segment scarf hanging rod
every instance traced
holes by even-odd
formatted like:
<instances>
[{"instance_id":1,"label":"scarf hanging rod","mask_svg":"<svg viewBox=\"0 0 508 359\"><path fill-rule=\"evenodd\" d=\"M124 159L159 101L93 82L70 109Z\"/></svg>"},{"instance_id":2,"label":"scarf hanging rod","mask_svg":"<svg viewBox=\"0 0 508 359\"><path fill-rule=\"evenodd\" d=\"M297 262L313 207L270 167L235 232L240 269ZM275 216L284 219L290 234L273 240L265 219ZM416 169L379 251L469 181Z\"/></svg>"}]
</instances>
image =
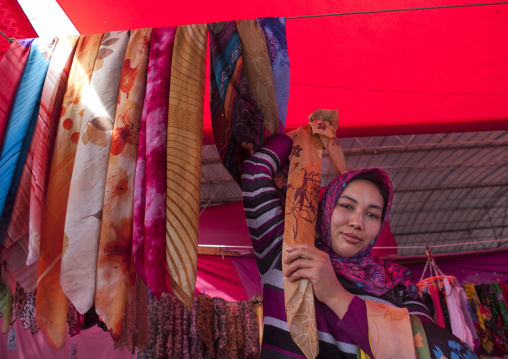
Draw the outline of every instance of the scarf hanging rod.
<instances>
[{"instance_id":1,"label":"scarf hanging rod","mask_svg":"<svg viewBox=\"0 0 508 359\"><path fill-rule=\"evenodd\" d=\"M479 6L502 5L508 4L508 2L499 2L497 3L490 3L468 4L457 5L439 6L416 8L393 9L383 10L379 10L356 12L343 13L325 14L314 15L302 16L288 17L285 19L300 19L304 18L327 17L333 16L356 15L367 14L396 12L409 11L430 10L450 8L474 7Z\"/></svg>"},{"instance_id":2,"label":"scarf hanging rod","mask_svg":"<svg viewBox=\"0 0 508 359\"><path fill-rule=\"evenodd\" d=\"M11 38L10 38L4 33L0 30L0 34L7 39L7 40L11 45L12 43L15 39Z\"/></svg>"},{"instance_id":3,"label":"scarf hanging rod","mask_svg":"<svg viewBox=\"0 0 508 359\"><path fill-rule=\"evenodd\" d=\"M385 246L375 247L375 249L421 249L432 248L445 247L465 245L472 244L479 244L497 242L508 242L508 239L499 239L495 240L480 241L470 242L463 242L447 244L424 246ZM197 246L204 248L213 248L226 250L241 249L247 250L251 250L253 248L250 246L246 246L224 245L210 245L200 244Z\"/></svg>"}]
</instances>

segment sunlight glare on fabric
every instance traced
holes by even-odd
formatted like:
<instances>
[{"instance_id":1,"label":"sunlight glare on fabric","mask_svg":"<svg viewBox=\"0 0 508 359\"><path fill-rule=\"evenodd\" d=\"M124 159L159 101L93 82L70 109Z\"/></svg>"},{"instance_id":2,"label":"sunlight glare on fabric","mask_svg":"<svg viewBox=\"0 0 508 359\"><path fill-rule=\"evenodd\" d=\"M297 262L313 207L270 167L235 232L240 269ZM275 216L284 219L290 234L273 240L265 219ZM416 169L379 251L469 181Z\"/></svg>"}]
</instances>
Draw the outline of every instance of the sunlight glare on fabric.
<instances>
[{"instance_id":1,"label":"sunlight glare on fabric","mask_svg":"<svg viewBox=\"0 0 508 359\"><path fill-rule=\"evenodd\" d=\"M78 31L59 5L56 0L18 0L19 3L37 33L40 37L49 37L67 35L79 35Z\"/></svg>"}]
</instances>

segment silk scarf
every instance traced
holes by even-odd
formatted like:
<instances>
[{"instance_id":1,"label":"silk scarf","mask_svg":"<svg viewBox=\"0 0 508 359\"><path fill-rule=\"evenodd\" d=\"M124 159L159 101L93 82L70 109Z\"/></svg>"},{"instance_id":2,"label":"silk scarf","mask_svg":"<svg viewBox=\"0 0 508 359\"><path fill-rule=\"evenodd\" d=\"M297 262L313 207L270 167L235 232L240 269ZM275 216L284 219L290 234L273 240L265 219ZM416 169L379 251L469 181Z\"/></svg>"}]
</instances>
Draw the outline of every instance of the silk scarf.
<instances>
[{"instance_id":1,"label":"silk scarf","mask_svg":"<svg viewBox=\"0 0 508 359\"><path fill-rule=\"evenodd\" d=\"M279 119L272 70L264 33L255 19L245 20L235 21L241 42L245 73L246 78L253 97L259 105L264 117L263 121L264 125L272 135L279 133Z\"/></svg>"},{"instance_id":2,"label":"silk scarf","mask_svg":"<svg viewBox=\"0 0 508 359\"><path fill-rule=\"evenodd\" d=\"M285 209L285 221L283 245L282 271L286 272L288 264L284 261L287 255L286 248L294 244L301 243L313 244L315 236L315 228L319 197L321 178L321 163L322 149L326 148L330 154L330 158L336 173L341 173L345 171L345 160L335 135L338 124L338 118L337 111L318 110L309 116L310 124L300 127L294 140L289 170ZM290 333L295 342L307 358L315 358L319 353L319 342L316 323L313 288L309 280L304 279L291 283L286 276L283 280L284 285L285 305Z\"/></svg>"},{"instance_id":3,"label":"silk scarf","mask_svg":"<svg viewBox=\"0 0 508 359\"><path fill-rule=\"evenodd\" d=\"M111 144L111 139L120 83L121 72L129 37L128 31L104 33L95 63L90 85L88 89L86 106L81 124L80 133L76 151L75 163L70 186L65 224L63 250L60 279L62 289L79 313L84 314L92 307L94 298L96 264L107 170Z\"/></svg>"},{"instance_id":4,"label":"silk scarf","mask_svg":"<svg viewBox=\"0 0 508 359\"><path fill-rule=\"evenodd\" d=\"M134 179L135 173L140 123L145 92L147 67L151 33L152 29L139 29L131 32L129 42L123 62L112 141L108 165L101 225L96 275L95 304L97 313L107 326L114 340L118 340L122 332L124 315L128 290L134 290L135 276L131 267Z\"/></svg>"},{"instance_id":5,"label":"silk scarf","mask_svg":"<svg viewBox=\"0 0 508 359\"><path fill-rule=\"evenodd\" d=\"M170 79L172 58L176 27L153 28L150 49L145 100L142 116L134 193L134 211L133 246L132 259L136 271L145 282L152 293L160 300L163 291L167 291L165 283L165 251L166 241L165 237L166 189L166 167L167 123Z\"/></svg>"},{"instance_id":6,"label":"silk scarf","mask_svg":"<svg viewBox=\"0 0 508 359\"><path fill-rule=\"evenodd\" d=\"M37 323L48 339L53 348L60 349L65 343L68 308L68 300L60 285L60 275L61 259L63 247L65 218L69 191L81 123L86 101L85 97L103 34L81 35L77 46L62 107L63 116L59 122L50 172L41 234L36 305L36 315Z\"/></svg>"},{"instance_id":7,"label":"silk scarf","mask_svg":"<svg viewBox=\"0 0 508 359\"><path fill-rule=\"evenodd\" d=\"M12 214L7 230L4 255L4 259L6 262L6 269L25 290L30 293L36 289L37 271L37 263L31 263L26 265L29 248L29 220L30 202L31 182L33 170L33 160L40 136L41 128L45 128L44 118L40 116L41 109L46 106L47 92L49 87L55 84L54 79L55 63L58 63L61 56L62 42L57 39L43 86L41 98L41 106L36 106L37 117L35 128L21 176L13 207ZM4 227L5 222L1 223Z\"/></svg>"},{"instance_id":8,"label":"silk scarf","mask_svg":"<svg viewBox=\"0 0 508 359\"><path fill-rule=\"evenodd\" d=\"M286 122L287 111L290 87L290 67L286 37L285 18L281 17L268 17L266 18L258 18L257 20L265 36L267 46L270 59L274 83L279 120L279 133L284 133Z\"/></svg>"},{"instance_id":9,"label":"silk scarf","mask_svg":"<svg viewBox=\"0 0 508 359\"><path fill-rule=\"evenodd\" d=\"M49 169L60 115L65 116L62 105L67 85L70 70L79 36L68 36L60 39L53 54L43 87L36 129L33 137L35 142L34 146L29 206L29 239L28 254L26 262L27 266L32 265L38 261L40 250L40 236L47 185L47 176Z\"/></svg>"},{"instance_id":10,"label":"silk scarf","mask_svg":"<svg viewBox=\"0 0 508 359\"><path fill-rule=\"evenodd\" d=\"M48 42L40 38L33 40L28 60L19 83L11 108L5 132L5 138L0 149L0 169L2 173L0 180L0 212L2 216L0 227L0 245L4 245L6 233L19 183L35 126L40 102L42 88L54 47L56 43L54 39Z\"/></svg>"},{"instance_id":11,"label":"silk scarf","mask_svg":"<svg viewBox=\"0 0 508 359\"><path fill-rule=\"evenodd\" d=\"M0 63L0 82L2 85L2 90L0 93L0 146L2 142L10 111L15 95L19 83L29 55L30 49L33 39L24 39L22 40L14 40Z\"/></svg>"},{"instance_id":12,"label":"silk scarf","mask_svg":"<svg viewBox=\"0 0 508 359\"><path fill-rule=\"evenodd\" d=\"M241 164L265 142L270 136L270 132L264 124L264 116L256 100L252 95L244 71L242 46L235 22L210 23L209 28L211 63L210 69L211 87L210 100L212 123L212 127L217 148L222 162L237 183L241 183Z\"/></svg>"},{"instance_id":13,"label":"silk scarf","mask_svg":"<svg viewBox=\"0 0 508 359\"><path fill-rule=\"evenodd\" d=\"M178 298L190 309L193 303L197 270L198 234L200 199L202 138L205 78L205 65L207 25L186 25L177 27L174 44L169 97L167 139L167 164L166 233L166 258L170 276L171 288Z\"/></svg>"}]
</instances>

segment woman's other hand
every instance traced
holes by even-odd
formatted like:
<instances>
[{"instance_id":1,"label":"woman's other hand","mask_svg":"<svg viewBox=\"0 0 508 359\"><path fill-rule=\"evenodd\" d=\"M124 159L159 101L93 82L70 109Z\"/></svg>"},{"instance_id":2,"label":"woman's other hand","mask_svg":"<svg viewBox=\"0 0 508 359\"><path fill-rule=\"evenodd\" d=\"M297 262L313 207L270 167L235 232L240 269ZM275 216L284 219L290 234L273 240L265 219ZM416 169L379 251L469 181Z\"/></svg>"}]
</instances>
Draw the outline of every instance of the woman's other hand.
<instances>
[{"instance_id":1,"label":"woman's other hand","mask_svg":"<svg viewBox=\"0 0 508 359\"><path fill-rule=\"evenodd\" d=\"M287 248L287 256L285 261L288 266L284 276L288 278L291 282L304 278L308 279L313 284L314 293L317 299L328 306L337 314L341 319L347 311L349 304L355 295L346 291L340 283L333 268L328 254L308 244L296 244Z\"/></svg>"}]
</instances>

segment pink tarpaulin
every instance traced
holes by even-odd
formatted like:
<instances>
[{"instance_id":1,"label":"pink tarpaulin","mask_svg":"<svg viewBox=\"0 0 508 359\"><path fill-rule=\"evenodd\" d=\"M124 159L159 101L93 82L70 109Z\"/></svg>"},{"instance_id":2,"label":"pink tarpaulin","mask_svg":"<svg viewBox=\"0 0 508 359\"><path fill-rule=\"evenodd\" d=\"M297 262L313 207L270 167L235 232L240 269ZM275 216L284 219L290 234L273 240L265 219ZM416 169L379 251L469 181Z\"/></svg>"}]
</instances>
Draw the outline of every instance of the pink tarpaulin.
<instances>
[{"instance_id":1,"label":"pink tarpaulin","mask_svg":"<svg viewBox=\"0 0 508 359\"><path fill-rule=\"evenodd\" d=\"M307 116L317 108L339 109L340 126L337 134L341 137L508 129L508 48L505 37L508 30L508 4L497 5L375 13L287 20L287 39L291 71L291 85L286 128L291 129L307 122ZM155 0L147 3L131 0L118 2L97 0L58 0L59 3L80 32L89 33L150 27L244 19L268 16L298 16L476 4L476 0L395 0L383 1L323 0L303 3L286 0L276 1L262 0L255 3L245 0L224 0L219 3L202 0L193 1L191 12L188 4ZM209 111L204 114L204 143L213 143Z\"/></svg>"}]
</instances>

